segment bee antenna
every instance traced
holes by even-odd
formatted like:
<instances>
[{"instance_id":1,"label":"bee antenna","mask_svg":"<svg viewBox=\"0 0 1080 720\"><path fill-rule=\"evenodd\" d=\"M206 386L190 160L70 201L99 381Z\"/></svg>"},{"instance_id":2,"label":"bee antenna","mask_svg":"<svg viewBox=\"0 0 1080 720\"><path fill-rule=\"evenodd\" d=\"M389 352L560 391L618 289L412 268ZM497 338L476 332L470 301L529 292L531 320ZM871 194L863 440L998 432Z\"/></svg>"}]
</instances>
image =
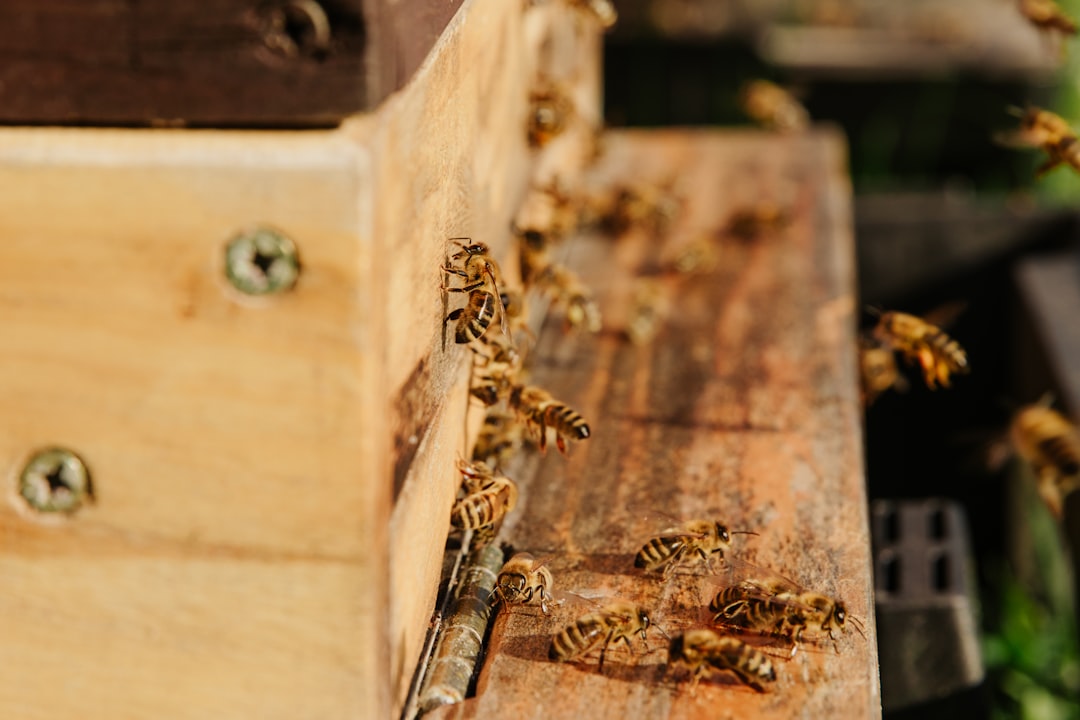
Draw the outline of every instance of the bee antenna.
<instances>
[{"instance_id":1,"label":"bee antenna","mask_svg":"<svg viewBox=\"0 0 1080 720\"><path fill-rule=\"evenodd\" d=\"M670 640L671 636L658 624L654 623L651 623L651 626L657 630L665 639Z\"/></svg>"},{"instance_id":2,"label":"bee antenna","mask_svg":"<svg viewBox=\"0 0 1080 720\"><path fill-rule=\"evenodd\" d=\"M757 536L760 534L754 531L729 531L729 534L735 535L736 534L743 534Z\"/></svg>"},{"instance_id":3,"label":"bee antenna","mask_svg":"<svg viewBox=\"0 0 1080 720\"><path fill-rule=\"evenodd\" d=\"M1024 108L1014 105L1010 105L1006 107L1006 112L1010 115L1017 117L1023 117L1026 112Z\"/></svg>"},{"instance_id":4,"label":"bee antenna","mask_svg":"<svg viewBox=\"0 0 1080 720\"><path fill-rule=\"evenodd\" d=\"M866 312L872 316L872 317L879 318L884 314L883 310L879 307L875 305L866 305L865 308Z\"/></svg>"}]
</instances>

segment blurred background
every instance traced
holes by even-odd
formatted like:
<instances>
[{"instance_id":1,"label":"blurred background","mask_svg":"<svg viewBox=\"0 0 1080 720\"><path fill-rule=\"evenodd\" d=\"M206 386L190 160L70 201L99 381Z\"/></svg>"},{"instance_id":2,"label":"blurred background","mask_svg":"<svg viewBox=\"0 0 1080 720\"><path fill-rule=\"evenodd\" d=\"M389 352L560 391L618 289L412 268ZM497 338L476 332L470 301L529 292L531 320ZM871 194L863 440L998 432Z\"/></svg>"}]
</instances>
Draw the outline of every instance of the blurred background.
<instances>
[{"instance_id":1,"label":"blurred background","mask_svg":"<svg viewBox=\"0 0 1080 720\"><path fill-rule=\"evenodd\" d=\"M1041 504L1026 466L1008 455L1007 430L1015 409L1052 392L1056 408L1075 419L1080 401L1080 253L1077 249L1080 179L1072 168L1061 167L1036 180L1043 152L1004 146L994 138L1018 127L1017 110L1034 105L1052 110L1072 123L1080 116L1080 41L1038 30L1021 15L1018 0L616 0L620 20L606 40L604 101L607 123L614 127L749 125L737 102L739 88L749 79L768 78L792 90L817 122L839 126L849 139L862 305L945 318L943 327L966 348L972 371L946 390L930 391L909 368L906 392L888 391L866 411L866 460L879 560L906 543L910 552L958 553L965 568L937 578L939 589L953 594L947 603L907 597L877 565L878 622L885 717L1079 718L1080 681L1073 560L1080 508L1070 500L1061 524ZM955 522L947 531L939 521L925 538L897 519L904 509L932 507ZM977 648L975 662L958 650L927 643L927 637ZM1059 7L1071 17L1080 17L1080 0L1060 0ZM865 328L876 319L864 311Z\"/></svg>"}]
</instances>

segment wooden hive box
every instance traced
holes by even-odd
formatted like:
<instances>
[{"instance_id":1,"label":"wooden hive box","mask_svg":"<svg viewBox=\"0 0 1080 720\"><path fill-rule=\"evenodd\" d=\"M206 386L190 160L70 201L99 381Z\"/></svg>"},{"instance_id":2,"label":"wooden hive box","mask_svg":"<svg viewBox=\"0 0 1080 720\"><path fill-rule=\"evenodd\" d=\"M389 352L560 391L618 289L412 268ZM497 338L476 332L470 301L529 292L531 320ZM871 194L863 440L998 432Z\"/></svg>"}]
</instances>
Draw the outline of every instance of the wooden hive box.
<instances>
[{"instance_id":1,"label":"wooden hive box","mask_svg":"<svg viewBox=\"0 0 1080 720\"><path fill-rule=\"evenodd\" d=\"M506 253L509 221L536 174L576 171L597 119L599 46L596 29L567 7L471 0L454 18L414 79L373 114L352 119L336 130L286 132L10 128L0 131L0 306L4 324L0 387L7 408L0 433L6 500L0 510L0 718L383 718L400 711L434 602L461 444L466 352L443 336L442 271L450 236L473 236ZM295 242L301 268L294 288L279 294L249 298L226 281L226 244L254 228L273 229ZM79 454L90 471L95 498L72 513L37 513L19 493L19 476L33 451L58 445ZM540 163L524 142L528 91L542 71L566 81L582 122Z\"/></svg>"}]
</instances>

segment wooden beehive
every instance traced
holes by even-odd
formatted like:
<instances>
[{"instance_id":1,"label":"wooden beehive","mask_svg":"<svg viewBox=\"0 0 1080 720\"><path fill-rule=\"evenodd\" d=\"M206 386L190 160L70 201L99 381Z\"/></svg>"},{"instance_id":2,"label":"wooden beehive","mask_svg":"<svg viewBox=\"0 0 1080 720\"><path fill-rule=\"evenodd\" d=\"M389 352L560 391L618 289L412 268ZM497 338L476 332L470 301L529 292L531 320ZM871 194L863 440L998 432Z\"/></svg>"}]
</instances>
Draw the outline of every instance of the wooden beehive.
<instances>
[{"instance_id":1,"label":"wooden beehive","mask_svg":"<svg viewBox=\"0 0 1080 720\"><path fill-rule=\"evenodd\" d=\"M597 119L599 31L563 6L472 0L456 15L413 80L375 113L350 119L336 130L255 132L13 128L0 131L0 305L5 327L0 382L9 409L0 436L0 455L9 475L7 501L0 505L0 716L13 718L234 717L386 717L400 711L434 601L463 431L465 352L443 335L442 271L450 236L473 236L505 254L511 217L537 173L576 172ZM249 299L225 281L225 243L255 227L271 228L296 242L301 270L294 289L277 295ZM35 514L17 492L18 476L33 450L49 446L70 447L90 468L96 500L67 516ZM581 121L540 166L524 140L528 90L542 72L567 84Z\"/></svg>"}]
</instances>

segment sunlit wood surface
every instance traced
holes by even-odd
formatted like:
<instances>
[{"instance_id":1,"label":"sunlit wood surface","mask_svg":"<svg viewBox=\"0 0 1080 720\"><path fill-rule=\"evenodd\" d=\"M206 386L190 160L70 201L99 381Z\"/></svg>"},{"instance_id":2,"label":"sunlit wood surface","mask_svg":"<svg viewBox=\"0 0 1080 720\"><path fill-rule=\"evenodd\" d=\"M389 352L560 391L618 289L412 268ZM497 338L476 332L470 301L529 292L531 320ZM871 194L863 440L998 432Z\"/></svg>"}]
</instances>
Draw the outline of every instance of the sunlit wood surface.
<instances>
[{"instance_id":1,"label":"sunlit wood surface","mask_svg":"<svg viewBox=\"0 0 1080 720\"><path fill-rule=\"evenodd\" d=\"M866 718L880 713L855 356L853 245L844 141L833 131L781 138L751 131L614 133L592 180L674 181L687 206L664 240L639 232L617 239L593 236L572 241L567 258L600 293L606 329L598 335L566 334L550 321L534 354L533 379L576 408L591 422L593 437L572 447L567 459L550 449L531 479L522 478L521 502L503 530L503 540L548 559L558 589L597 599L620 597L640 602L670 636L706 621L701 609L714 586L692 567L667 582L633 568L634 554L649 537L665 529L664 514L678 518L716 517L735 529L759 533L734 536L734 557L773 570L815 590L840 597L866 630L863 638L849 626L836 643L804 643L790 661L784 648L767 645L779 679L762 695L725 673L712 675L690 693L687 672L667 668L666 639L650 630L648 653L637 640L632 654L623 645L612 650L601 673L596 656L563 665L548 660L550 637L590 607L572 599L545 616L531 609L498 613L474 698L428 715L440 718L540 718L623 717L672 718ZM772 200L794 213L787 229L748 241L716 234L736 209L761 200ZM643 282L656 283L662 325L653 342L638 346L624 337L635 295ZM686 274L671 270L671 261L690 245L707 237L717 253L714 269Z\"/></svg>"}]
</instances>

